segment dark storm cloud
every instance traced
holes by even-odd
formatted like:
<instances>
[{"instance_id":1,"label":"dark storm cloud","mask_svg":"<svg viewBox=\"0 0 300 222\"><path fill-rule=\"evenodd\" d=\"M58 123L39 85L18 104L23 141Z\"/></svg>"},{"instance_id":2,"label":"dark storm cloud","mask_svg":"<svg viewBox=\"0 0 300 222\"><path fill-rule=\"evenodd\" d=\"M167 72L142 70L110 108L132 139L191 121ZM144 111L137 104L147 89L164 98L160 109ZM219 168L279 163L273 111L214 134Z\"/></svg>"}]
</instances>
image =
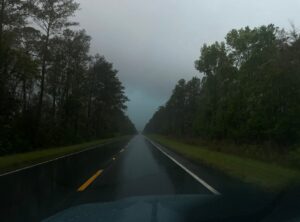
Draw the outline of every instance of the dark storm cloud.
<instances>
[{"instance_id":1,"label":"dark storm cloud","mask_svg":"<svg viewBox=\"0 0 300 222\"><path fill-rule=\"evenodd\" d=\"M299 16L300 1L292 0L260 0L254 1L228 0L177 0L94 0L77 0L81 5L81 9L76 18L92 37L92 52L103 54L119 71L119 75L126 88L127 95L131 100L128 104L128 114L138 128L142 129L155 110L166 101L178 79L191 77L199 74L194 70L194 62L200 54L200 48L203 43L209 43L222 40L227 32L233 28L239 28L248 25L252 27L272 23L278 26L288 28L290 20L299 25Z\"/></svg>"}]
</instances>

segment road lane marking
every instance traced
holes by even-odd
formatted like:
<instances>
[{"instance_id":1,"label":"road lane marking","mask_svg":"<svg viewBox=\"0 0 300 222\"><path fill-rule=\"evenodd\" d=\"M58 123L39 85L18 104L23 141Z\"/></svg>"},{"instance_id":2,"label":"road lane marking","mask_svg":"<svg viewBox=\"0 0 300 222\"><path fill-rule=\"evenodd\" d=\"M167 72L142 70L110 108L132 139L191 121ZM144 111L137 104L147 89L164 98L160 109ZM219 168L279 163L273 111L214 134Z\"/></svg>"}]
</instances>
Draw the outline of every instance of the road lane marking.
<instances>
[{"instance_id":1,"label":"road lane marking","mask_svg":"<svg viewBox=\"0 0 300 222\"><path fill-rule=\"evenodd\" d=\"M145 137L150 143L165 155L175 163L179 166L190 175L196 180L200 183L206 188L214 194L216 195L220 195L221 193L219 192L214 188L207 183L202 179L200 178L195 174L188 169L176 160L171 156L161 149L158 144L155 143L151 140L146 137Z\"/></svg>"},{"instance_id":2,"label":"road lane marking","mask_svg":"<svg viewBox=\"0 0 300 222\"><path fill-rule=\"evenodd\" d=\"M100 170L98 171L90 178L83 184L79 187L77 191L80 192L84 191L91 183L93 183L94 180L99 176L100 176L103 171L104 170Z\"/></svg>"},{"instance_id":3,"label":"road lane marking","mask_svg":"<svg viewBox=\"0 0 300 222\"><path fill-rule=\"evenodd\" d=\"M24 167L1 174L0 173L0 177L6 176L12 174L29 169L42 165L49 163L65 158L72 156L77 155L84 152L96 149L103 146L108 145L115 142L107 142L102 144L96 145L86 149L72 153L49 160L45 161L39 163Z\"/></svg>"}]
</instances>

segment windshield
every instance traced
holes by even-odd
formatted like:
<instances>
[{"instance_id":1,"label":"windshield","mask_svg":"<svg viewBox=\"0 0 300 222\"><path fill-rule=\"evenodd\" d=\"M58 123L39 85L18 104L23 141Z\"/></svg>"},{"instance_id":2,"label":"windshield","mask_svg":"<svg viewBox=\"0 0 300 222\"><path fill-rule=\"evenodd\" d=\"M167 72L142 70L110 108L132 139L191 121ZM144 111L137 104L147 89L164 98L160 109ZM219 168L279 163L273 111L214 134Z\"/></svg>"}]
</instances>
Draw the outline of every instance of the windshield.
<instances>
[{"instance_id":1,"label":"windshield","mask_svg":"<svg viewBox=\"0 0 300 222\"><path fill-rule=\"evenodd\" d=\"M0 221L204 221L290 221L299 219L300 197L300 33L298 25L300 2L295 1L265 0L261 1L213 0L194 1L158 0L95 1L85 0L0 0L0 197Z\"/></svg>"}]
</instances>

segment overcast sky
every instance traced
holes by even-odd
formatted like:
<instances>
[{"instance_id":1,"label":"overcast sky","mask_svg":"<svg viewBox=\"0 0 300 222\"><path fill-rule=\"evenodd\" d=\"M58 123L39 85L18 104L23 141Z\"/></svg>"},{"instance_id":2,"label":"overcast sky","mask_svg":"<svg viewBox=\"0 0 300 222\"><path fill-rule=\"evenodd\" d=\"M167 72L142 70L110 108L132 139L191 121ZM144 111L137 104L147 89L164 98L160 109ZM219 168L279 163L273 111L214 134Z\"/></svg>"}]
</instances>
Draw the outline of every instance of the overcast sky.
<instances>
[{"instance_id":1,"label":"overcast sky","mask_svg":"<svg viewBox=\"0 0 300 222\"><path fill-rule=\"evenodd\" d=\"M181 78L189 79L193 76L200 75L194 68L194 61L200 56L200 49L203 44L223 40L227 32L234 28L240 28L248 25L252 27L272 23L277 26L289 29L291 21L299 28L300 18L300 0L254 0L250 1L238 0L108 0L77 0L81 5L81 10L76 14L76 19L92 38L91 53L99 53L105 56L107 60L113 63L115 68L119 70L119 76L126 89L126 93L130 100L128 104L128 114L138 129L141 130L158 107L166 102L169 97L176 82Z\"/></svg>"}]
</instances>

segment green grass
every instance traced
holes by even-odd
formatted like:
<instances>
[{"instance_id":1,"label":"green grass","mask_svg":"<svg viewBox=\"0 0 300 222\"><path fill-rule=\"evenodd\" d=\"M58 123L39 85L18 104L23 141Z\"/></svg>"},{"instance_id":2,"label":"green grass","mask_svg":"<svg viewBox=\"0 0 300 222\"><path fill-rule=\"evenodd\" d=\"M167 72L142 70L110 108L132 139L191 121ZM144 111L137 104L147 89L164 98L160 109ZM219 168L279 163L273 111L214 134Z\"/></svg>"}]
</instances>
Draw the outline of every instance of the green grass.
<instances>
[{"instance_id":1,"label":"green grass","mask_svg":"<svg viewBox=\"0 0 300 222\"><path fill-rule=\"evenodd\" d=\"M285 167L272 163L267 163L258 160L247 158L242 157L215 151L209 149L209 147L201 147L193 145L189 145L163 136L157 135L150 135L149 137L155 141L171 149L189 159L194 161L205 165L222 171L231 176L239 179L245 182L250 183L271 191L276 191L281 189L290 184L291 182L300 178L300 171L298 170Z\"/></svg>"},{"instance_id":2,"label":"green grass","mask_svg":"<svg viewBox=\"0 0 300 222\"><path fill-rule=\"evenodd\" d=\"M59 157L65 155L84 150L94 146L104 144L104 143L116 141L129 138L129 136L123 136L125 137L120 137L98 140L84 143L73 145L61 147L58 147L46 149L31 152L9 155L0 157L0 172L5 172L11 170L17 169L23 167L33 164Z\"/></svg>"}]
</instances>

